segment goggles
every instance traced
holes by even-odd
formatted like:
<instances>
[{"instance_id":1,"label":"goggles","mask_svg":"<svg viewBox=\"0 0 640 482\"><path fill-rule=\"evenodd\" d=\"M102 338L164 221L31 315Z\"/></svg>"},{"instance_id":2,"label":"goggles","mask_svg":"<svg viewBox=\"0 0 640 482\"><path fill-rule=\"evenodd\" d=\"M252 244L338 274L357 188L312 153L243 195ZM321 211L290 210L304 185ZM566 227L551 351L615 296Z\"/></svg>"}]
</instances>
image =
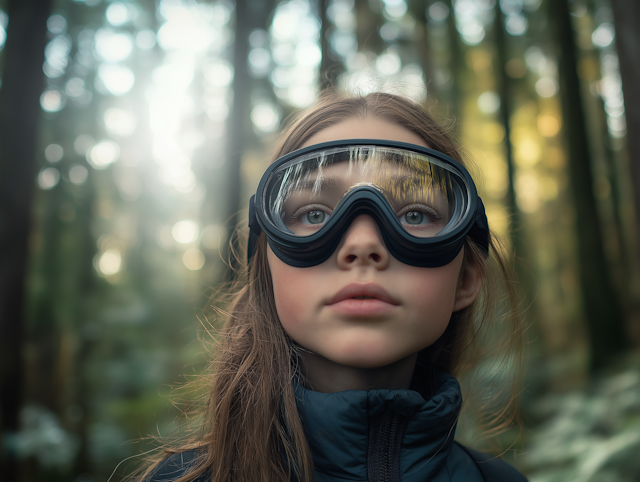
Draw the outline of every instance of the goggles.
<instances>
[{"instance_id":1,"label":"goggles","mask_svg":"<svg viewBox=\"0 0 640 482\"><path fill-rule=\"evenodd\" d=\"M350 139L317 144L295 151L276 160L264 173L256 193L250 200L249 223L250 228L249 259L253 256L259 234L263 231L274 254L286 264L296 267L311 267L326 261L338 246L342 237L356 217L362 214L370 215L377 224L386 247L395 258L406 264L421 267L438 267L448 264L458 255L468 235L487 255L490 235L484 208L473 181L467 170L459 163L445 154L416 145L384 140Z\"/></svg>"}]
</instances>

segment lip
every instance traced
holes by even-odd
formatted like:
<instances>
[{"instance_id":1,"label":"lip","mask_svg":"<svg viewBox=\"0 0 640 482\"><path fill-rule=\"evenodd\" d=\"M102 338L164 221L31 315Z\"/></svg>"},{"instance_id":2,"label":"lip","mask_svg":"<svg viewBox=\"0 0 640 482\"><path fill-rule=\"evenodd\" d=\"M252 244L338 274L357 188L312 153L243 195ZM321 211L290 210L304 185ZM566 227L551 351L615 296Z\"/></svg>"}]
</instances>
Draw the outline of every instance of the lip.
<instances>
[{"instance_id":1,"label":"lip","mask_svg":"<svg viewBox=\"0 0 640 482\"><path fill-rule=\"evenodd\" d=\"M352 283L339 290L329 301L326 305L334 305L345 301L368 302L380 301L392 305L399 305L399 302L387 292L384 288L379 285L371 283L365 284ZM355 299L354 298L364 296L372 298L372 299Z\"/></svg>"}]
</instances>

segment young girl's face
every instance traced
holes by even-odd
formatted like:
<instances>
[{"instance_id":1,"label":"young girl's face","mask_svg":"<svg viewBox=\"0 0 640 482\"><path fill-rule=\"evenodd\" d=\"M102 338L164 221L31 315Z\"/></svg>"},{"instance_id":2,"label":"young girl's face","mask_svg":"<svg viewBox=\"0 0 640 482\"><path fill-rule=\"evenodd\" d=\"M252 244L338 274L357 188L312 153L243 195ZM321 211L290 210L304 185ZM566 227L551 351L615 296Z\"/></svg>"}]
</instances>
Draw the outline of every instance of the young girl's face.
<instances>
[{"instance_id":1,"label":"young girl's face","mask_svg":"<svg viewBox=\"0 0 640 482\"><path fill-rule=\"evenodd\" d=\"M377 368L387 366L411 356L435 342L444 332L453 312L469 306L477 295L481 282L481 274L472 266L463 267L463 251L449 264L436 268L424 268L407 265L394 258L387 250L376 223L370 216L363 214L354 219L331 258L319 265L306 268L291 267L283 262L268 248L268 260L272 277L276 306L281 323L290 337L301 346L334 363L355 368ZM330 127L311 137L304 146L341 139L360 138L383 139L415 144L428 147L422 138L400 126L375 118L352 118Z\"/></svg>"}]
</instances>

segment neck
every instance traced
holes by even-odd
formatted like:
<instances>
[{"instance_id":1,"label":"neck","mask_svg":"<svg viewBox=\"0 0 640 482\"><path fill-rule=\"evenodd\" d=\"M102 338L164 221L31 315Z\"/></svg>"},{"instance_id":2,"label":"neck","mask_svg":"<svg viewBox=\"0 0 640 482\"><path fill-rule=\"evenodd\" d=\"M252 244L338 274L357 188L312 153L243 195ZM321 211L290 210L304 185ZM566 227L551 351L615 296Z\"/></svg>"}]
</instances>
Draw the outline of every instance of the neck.
<instances>
[{"instance_id":1,"label":"neck","mask_svg":"<svg viewBox=\"0 0 640 482\"><path fill-rule=\"evenodd\" d=\"M334 362L317 354L303 351L299 355L303 376L309 388L314 391L325 393L330 393L348 390L366 390L387 389L391 390L408 389L410 385L418 354L413 354L390 365L373 368L366 368L346 366Z\"/></svg>"}]
</instances>

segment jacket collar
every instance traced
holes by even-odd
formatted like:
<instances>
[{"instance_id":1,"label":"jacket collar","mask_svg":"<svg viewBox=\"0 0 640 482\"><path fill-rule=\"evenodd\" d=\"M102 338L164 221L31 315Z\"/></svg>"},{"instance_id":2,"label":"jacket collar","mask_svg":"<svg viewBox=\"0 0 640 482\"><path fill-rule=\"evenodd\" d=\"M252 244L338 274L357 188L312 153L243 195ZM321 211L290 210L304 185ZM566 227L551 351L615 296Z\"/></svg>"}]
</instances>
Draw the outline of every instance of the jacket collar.
<instances>
[{"instance_id":1,"label":"jacket collar","mask_svg":"<svg viewBox=\"0 0 640 482\"><path fill-rule=\"evenodd\" d=\"M401 481L425 481L440 471L453 446L455 428L462 401L459 384L452 376L440 372L429 386L419 387L420 391L402 390L345 391L326 394L309 390L297 382L295 388L297 405L309 445L318 480L367 480L371 465L367 460L372 453L370 428L374 428L380 417L391 416L403 421L404 428L395 444L399 451L399 468Z\"/></svg>"}]
</instances>

